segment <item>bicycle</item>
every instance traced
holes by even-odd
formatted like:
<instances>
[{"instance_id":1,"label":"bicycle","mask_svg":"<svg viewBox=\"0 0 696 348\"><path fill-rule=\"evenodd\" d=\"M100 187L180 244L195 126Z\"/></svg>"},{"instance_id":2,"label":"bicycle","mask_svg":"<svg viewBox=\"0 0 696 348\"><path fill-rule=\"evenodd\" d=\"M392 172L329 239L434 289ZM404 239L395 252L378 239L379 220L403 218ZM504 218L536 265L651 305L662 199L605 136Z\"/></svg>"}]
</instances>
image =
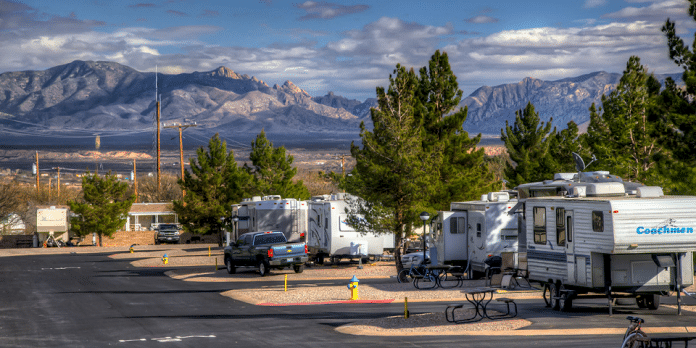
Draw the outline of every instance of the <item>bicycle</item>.
<instances>
[{"instance_id":1,"label":"bicycle","mask_svg":"<svg viewBox=\"0 0 696 348\"><path fill-rule=\"evenodd\" d=\"M629 316L625 318L630 321L630 323L626 331L623 339L622 348L640 348L645 347L645 342L649 342L648 337L641 329L642 324L645 323L643 319L637 317Z\"/></svg>"},{"instance_id":2,"label":"bicycle","mask_svg":"<svg viewBox=\"0 0 696 348\"><path fill-rule=\"evenodd\" d=\"M425 264L423 263L416 265L412 263L410 267L402 269L397 275L397 279L398 283L413 282L415 276L424 276L426 272Z\"/></svg>"}]
</instances>

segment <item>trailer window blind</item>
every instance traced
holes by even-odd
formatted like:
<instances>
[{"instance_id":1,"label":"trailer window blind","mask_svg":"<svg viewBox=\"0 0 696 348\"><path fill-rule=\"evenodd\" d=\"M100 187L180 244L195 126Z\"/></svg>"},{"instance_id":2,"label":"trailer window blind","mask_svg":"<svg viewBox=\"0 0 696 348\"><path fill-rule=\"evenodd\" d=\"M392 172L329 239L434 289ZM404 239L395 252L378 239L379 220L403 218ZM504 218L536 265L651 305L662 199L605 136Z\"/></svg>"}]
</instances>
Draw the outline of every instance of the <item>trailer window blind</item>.
<instances>
[{"instance_id":1,"label":"trailer window blind","mask_svg":"<svg viewBox=\"0 0 696 348\"><path fill-rule=\"evenodd\" d=\"M556 216L557 246L565 246L566 242L565 223L565 209L561 208L556 208Z\"/></svg>"},{"instance_id":2,"label":"trailer window blind","mask_svg":"<svg viewBox=\"0 0 696 348\"><path fill-rule=\"evenodd\" d=\"M533 210L534 232L534 244L546 244L547 239L546 232L546 222L545 211L546 213L545 207L534 207Z\"/></svg>"},{"instance_id":3,"label":"trailer window blind","mask_svg":"<svg viewBox=\"0 0 696 348\"><path fill-rule=\"evenodd\" d=\"M593 231L596 232L603 232L604 228L604 224L603 213L602 211L593 211L592 214L592 223Z\"/></svg>"}]
</instances>

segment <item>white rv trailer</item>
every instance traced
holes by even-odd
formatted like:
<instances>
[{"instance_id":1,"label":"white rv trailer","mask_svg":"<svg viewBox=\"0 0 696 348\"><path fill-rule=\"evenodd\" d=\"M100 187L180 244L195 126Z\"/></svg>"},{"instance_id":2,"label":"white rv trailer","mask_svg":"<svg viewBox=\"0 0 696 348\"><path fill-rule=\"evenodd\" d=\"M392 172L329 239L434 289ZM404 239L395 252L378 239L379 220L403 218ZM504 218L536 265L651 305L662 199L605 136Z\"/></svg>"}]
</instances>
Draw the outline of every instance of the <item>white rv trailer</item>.
<instances>
[{"instance_id":1,"label":"white rv trailer","mask_svg":"<svg viewBox=\"0 0 696 348\"><path fill-rule=\"evenodd\" d=\"M492 256L500 256L502 252L518 252L518 217L507 213L517 204L517 199L510 199L510 192L492 192L482 196L480 201L456 202L451 203L449 211L440 211L433 222L434 238L437 251L438 264L456 264L468 267L470 274L474 272L484 272L486 268L485 260Z\"/></svg>"},{"instance_id":2,"label":"white rv trailer","mask_svg":"<svg viewBox=\"0 0 696 348\"><path fill-rule=\"evenodd\" d=\"M307 202L309 210L307 244L309 253L316 259L319 264L323 264L326 258L330 258L332 263L344 258L354 258L381 257L386 249L394 249L394 234L372 232L360 233L346 223L347 215L346 210L349 206L349 200L358 198L344 193L334 194L335 195L318 196Z\"/></svg>"},{"instance_id":3,"label":"white rv trailer","mask_svg":"<svg viewBox=\"0 0 696 348\"><path fill-rule=\"evenodd\" d=\"M577 174L572 181L561 178L552 182L519 185L520 203L516 208L522 211L520 229L526 229L528 273L529 279L544 284L544 297L555 310L567 310L571 308L573 299L583 294L598 293L607 296L611 315L612 309L612 298L625 296L636 297L639 307L655 309L659 306L659 295L667 291L676 291L680 305L680 290L693 283L693 252L696 248L696 196L663 196L661 188L641 186L635 183L625 183L603 171Z\"/></svg>"},{"instance_id":4,"label":"white rv trailer","mask_svg":"<svg viewBox=\"0 0 696 348\"><path fill-rule=\"evenodd\" d=\"M258 231L283 231L287 238L288 242L292 242L305 241L305 237L307 232L307 202L294 199L283 199L278 195L260 197L256 196L249 199L245 199L239 204L233 206L239 219L237 228L239 234Z\"/></svg>"}]
</instances>

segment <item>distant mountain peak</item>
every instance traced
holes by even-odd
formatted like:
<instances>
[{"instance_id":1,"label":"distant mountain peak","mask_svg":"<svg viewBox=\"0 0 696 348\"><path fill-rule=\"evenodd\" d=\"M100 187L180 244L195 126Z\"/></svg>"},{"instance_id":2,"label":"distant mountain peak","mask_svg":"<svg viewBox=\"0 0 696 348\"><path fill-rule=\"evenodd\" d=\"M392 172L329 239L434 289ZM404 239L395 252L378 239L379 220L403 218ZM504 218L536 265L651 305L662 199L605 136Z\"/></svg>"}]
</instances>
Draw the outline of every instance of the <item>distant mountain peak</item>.
<instances>
[{"instance_id":1,"label":"distant mountain peak","mask_svg":"<svg viewBox=\"0 0 696 348\"><path fill-rule=\"evenodd\" d=\"M211 76L215 76L226 77L236 79L241 79L242 77L229 68L222 66L211 72Z\"/></svg>"},{"instance_id":2,"label":"distant mountain peak","mask_svg":"<svg viewBox=\"0 0 696 348\"><path fill-rule=\"evenodd\" d=\"M273 88L273 89L284 92L294 94L300 94L311 98L311 95L309 93L297 86L292 82L288 80L286 80L284 84L282 86L278 86L276 83Z\"/></svg>"}]
</instances>

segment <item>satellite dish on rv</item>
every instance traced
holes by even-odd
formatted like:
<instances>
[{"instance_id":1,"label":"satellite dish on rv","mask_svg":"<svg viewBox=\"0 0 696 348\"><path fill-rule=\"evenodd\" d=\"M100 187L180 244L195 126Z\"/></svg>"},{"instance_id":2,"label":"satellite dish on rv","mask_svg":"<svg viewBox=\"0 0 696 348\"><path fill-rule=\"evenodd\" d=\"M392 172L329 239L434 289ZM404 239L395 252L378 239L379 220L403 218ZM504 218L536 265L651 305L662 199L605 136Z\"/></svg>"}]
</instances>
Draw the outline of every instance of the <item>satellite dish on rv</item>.
<instances>
[{"instance_id":1,"label":"satellite dish on rv","mask_svg":"<svg viewBox=\"0 0 696 348\"><path fill-rule=\"evenodd\" d=\"M583 160L580 155L574 152L572 152L572 155L575 162L575 166L577 171L580 172L582 172L586 167Z\"/></svg>"}]
</instances>

